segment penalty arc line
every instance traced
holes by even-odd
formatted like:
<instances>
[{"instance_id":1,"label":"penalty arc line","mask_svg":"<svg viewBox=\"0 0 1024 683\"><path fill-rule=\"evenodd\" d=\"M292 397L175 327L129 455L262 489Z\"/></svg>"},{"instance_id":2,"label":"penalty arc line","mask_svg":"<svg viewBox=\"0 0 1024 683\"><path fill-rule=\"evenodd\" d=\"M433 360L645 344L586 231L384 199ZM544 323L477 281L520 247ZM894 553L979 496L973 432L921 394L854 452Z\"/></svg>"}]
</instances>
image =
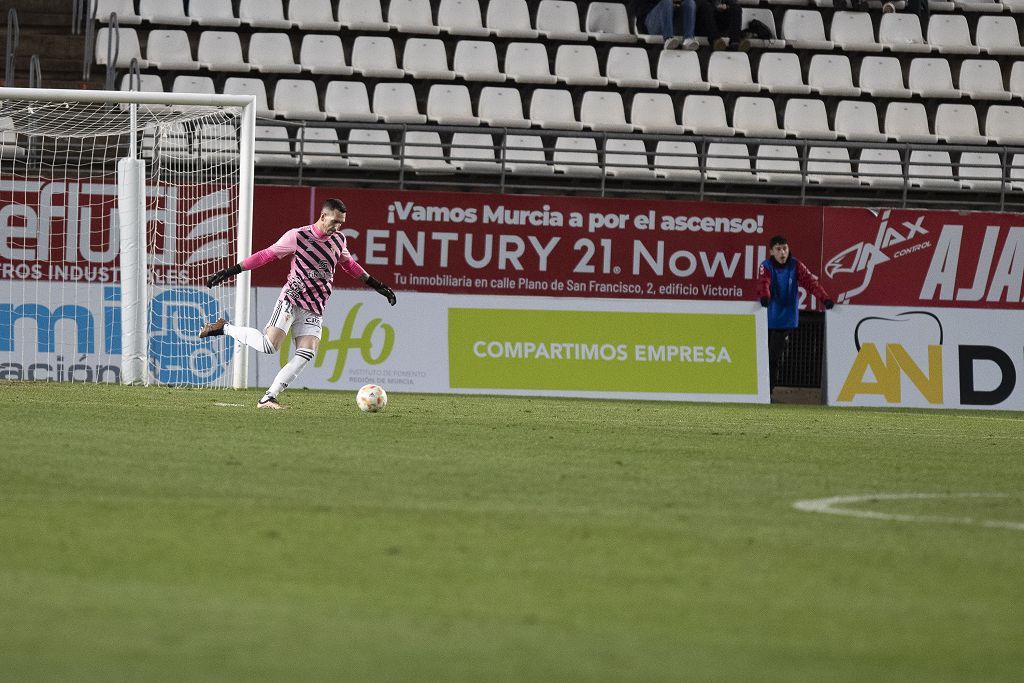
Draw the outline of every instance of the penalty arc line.
<instances>
[{"instance_id":1,"label":"penalty arc line","mask_svg":"<svg viewBox=\"0 0 1024 683\"><path fill-rule=\"evenodd\" d=\"M976 519L969 517L952 517L902 514L844 508L839 506L866 502L955 498L1006 498L1009 494L1002 493L904 493L902 494L875 494L851 496L839 496L793 502L792 507L801 511L887 521L891 521L969 525L1024 531L1024 522Z\"/></svg>"}]
</instances>

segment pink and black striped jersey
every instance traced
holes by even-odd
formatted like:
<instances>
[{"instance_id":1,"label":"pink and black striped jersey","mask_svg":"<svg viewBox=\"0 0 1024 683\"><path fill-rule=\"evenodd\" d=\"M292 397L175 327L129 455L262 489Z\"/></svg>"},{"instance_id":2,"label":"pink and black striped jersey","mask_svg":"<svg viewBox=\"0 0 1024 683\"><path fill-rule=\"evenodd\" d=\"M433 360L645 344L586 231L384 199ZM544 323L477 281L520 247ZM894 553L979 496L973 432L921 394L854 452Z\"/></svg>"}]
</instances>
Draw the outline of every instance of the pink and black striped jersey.
<instances>
[{"instance_id":1,"label":"pink and black striped jersey","mask_svg":"<svg viewBox=\"0 0 1024 683\"><path fill-rule=\"evenodd\" d=\"M279 298L306 309L321 317L328 299L332 293L335 270L339 267L354 278L358 278L366 272L349 253L345 236L340 230L329 236L324 234L314 224L289 230L273 245L245 259L241 264L248 270L262 266L274 259L279 259L291 254L293 258L288 277Z\"/></svg>"}]
</instances>

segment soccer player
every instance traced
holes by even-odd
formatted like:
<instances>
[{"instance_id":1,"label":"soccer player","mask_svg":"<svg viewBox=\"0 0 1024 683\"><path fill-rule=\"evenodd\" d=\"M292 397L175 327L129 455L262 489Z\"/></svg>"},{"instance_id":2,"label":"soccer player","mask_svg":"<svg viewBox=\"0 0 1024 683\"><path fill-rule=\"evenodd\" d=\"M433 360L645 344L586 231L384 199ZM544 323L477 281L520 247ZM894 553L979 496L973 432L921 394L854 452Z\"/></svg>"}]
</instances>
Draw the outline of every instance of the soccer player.
<instances>
[{"instance_id":1,"label":"soccer player","mask_svg":"<svg viewBox=\"0 0 1024 683\"><path fill-rule=\"evenodd\" d=\"M393 307L397 297L389 287L371 276L354 260L347 249L346 239L341 230L346 220L347 208L340 199L327 199L323 204L320 216L314 224L288 230L274 245L253 254L234 266L219 271L207 280L207 287L213 287L246 270L251 270L288 255L293 256L289 274L270 319L263 331L229 323L222 318L204 325L199 334L200 338L226 334L263 353L276 353L289 330L293 333L296 346L295 356L283 367L258 403L258 408L281 409L277 397L298 375L308 362L314 358L322 332L322 316L333 286L332 281L337 267L358 279L385 297Z\"/></svg>"},{"instance_id":2,"label":"soccer player","mask_svg":"<svg viewBox=\"0 0 1024 683\"><path fill-rule=\"evenodd\" d=\"M831 310L835 304L818 280L803 263L792 257L787 239L780 234L771 238L769 245L770 256L760 264L758 278L758 295L762 306L768 309L768 332L770 391L774 390L780 375L791 332L798 327L799 289L800 285L823 302L825 309Z\"/></svg>"}]
</instances>

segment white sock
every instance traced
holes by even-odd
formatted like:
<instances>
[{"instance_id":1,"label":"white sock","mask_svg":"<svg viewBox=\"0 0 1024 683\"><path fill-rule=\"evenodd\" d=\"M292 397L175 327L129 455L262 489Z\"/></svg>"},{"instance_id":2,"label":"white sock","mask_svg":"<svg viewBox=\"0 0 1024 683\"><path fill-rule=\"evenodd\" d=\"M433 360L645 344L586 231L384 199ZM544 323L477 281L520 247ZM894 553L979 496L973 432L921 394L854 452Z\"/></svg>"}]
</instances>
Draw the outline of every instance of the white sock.
<instances>
[{"instance_id":1,"label":"white sock","mask_svg":"<svg viewBox=\"0 0 1024 683\"><path fill-rule=\"evenodd\" d=\"M233 325L229 323L224 326L224 333L260 352L269 354L276 353L278 349L265 334L254 328Z\"/></svg>"},{"instance_id":2,"label":"white sock","mask_svg":"<svg viewBox=\"0 0 1024 683\"><path fill-rule=\"evenodd\" d=\"M315 352L311 349L303 349L301 348L296 350L295 355L278 373L269 389L267 390L266 395L275 399L290 383L292 383L309 361L313 359Z\"/></svg>"}]
</instances>

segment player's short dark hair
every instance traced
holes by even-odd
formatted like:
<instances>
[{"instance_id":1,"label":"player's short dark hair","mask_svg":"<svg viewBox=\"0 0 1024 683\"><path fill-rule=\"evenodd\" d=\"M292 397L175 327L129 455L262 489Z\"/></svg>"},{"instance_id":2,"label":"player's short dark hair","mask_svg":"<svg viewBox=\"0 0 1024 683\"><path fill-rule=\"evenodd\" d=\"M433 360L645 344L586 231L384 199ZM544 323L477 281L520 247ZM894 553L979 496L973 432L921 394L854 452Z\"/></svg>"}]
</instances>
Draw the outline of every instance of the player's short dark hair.
<instances>
[{"instance_id":1,"label":"player's short dark hair","mask_svg":"<svg viewBox=\"0 0 1024 683\"><path fill-rule=\"evenodd\" d=\"M347 213L347 209L346 206L342 200L335 198L330 198L325 200L322 207L322 211L335 211L343 213Z\"/></svg>"},{"instance_id":2,"label":"player's short dark hair","mask_svg":"<svg viewBox=\"0 0 1024 683\"><path fill-rule=\"evenodd\" d=\"M769 249L773 248L778 245L788 245L788 240L784 236L780 235L776 235L771 238L769 244Z\"/></svg>"}]
</instances>

